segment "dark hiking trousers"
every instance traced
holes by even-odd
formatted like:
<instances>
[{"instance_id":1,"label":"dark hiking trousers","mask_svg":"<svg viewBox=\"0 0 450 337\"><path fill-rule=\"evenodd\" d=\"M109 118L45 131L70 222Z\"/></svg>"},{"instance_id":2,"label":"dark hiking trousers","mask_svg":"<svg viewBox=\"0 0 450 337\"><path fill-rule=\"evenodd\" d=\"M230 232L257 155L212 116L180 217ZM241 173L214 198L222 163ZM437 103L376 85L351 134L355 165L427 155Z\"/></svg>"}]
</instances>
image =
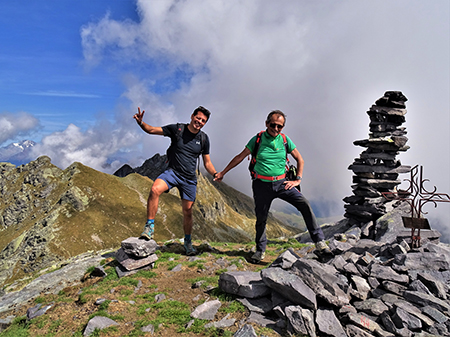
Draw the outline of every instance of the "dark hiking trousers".
<instances>
[{"instance_id":1,"label":"dark hiking trousers","mask_svg":"<svg viewBox=\"0 0 450 337\"><path fill-rule=\"evenodd\" d=\"M256 249L259 251L265 251L267 243L266 230L266 224L269 211L271 204L274 199L279 198L287 202L292 205L301 213L303 217L310 235L313 242L318 242L324 240L324 235L321 228L317 224L315 216L308 201L296 187L286 191L284 183L285 179L272 182L265 182L255 178L252 183L253 195L255 204L256 224L255 226L256 230Z\"/></svg>"}]
</instances>

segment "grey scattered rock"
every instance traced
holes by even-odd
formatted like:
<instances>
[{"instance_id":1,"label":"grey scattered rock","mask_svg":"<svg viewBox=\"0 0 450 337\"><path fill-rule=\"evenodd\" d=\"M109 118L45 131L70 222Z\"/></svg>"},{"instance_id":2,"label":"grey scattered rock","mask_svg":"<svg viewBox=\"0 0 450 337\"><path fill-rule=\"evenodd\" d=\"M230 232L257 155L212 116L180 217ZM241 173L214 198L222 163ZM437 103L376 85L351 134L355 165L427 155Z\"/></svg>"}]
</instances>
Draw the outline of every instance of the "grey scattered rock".
<instances>
[{"instance_id":1,"label":"grey scattered rock","mask_svg":"<svg viewBox=\"0 0 450 337\"><path fill-rule=\"evenodd\" d=\"M233 318L230 319L226 317L221 320L216 322L212 322L205 325L204 327L208 329L208 328L213 327L220 329L221 329L233 326L234 325L236 320Z\"/></svg>"},{"instance_id":2,"label":"grey scattered rock","mask_svg":"<svg viewBox=\"0 0 450 337\"><path fill-rule=\"evenodd\" d=\"M251 323L255 323L263 327L271 328L275 330L276 330L277 326L277 321L269 317L267 317L259 313L253 312L252 311L247 319L247 322Z\"/></svg>"},{"instance_id":3,"label":"grey scattered rock","mask_svg":"<svg viewBox=\"0 0 450 337\"><path fill-rule=\"evenodd\" d=\"M226 272L221 274L218 281L220 289L228 293L244 297L251 298L255 298L265 296L270 293L270 288L266 286L259 272L239 271L233 272Z\"/></svg>"},{"instance_id":4,"label":"grey scattered rock","mask_svg":"<svg viewBox=\"0 0 450 337\"><path fill-rule=\"evenodd\" d=\"M254 326L248 325L250 324L246 324L243 326L238 330L236 332L233 336L234 337L258 337L253 327Z\"/></svg>"},{"instance_id":5,"label":"grey scattered rock","mask_svg":"<svg viewBox=\"0 0 450 337\"><path fill-rule=\"evenodd\" d=\"M430 317L438 323L444 323L448 321L449 319L448 317L438 310L437 309L430 306L425 306L421 308L421 309L423 313Z\"/></svg>"},{"instance_id":6,"label":"grey scattered rock","mask_svg":"<svg viewBox=\"0 0 450 337\"><path fill-rule=\"evenodd\" d=\"M173 272L178 272L182 270L182 264L179 264L177 265L173 268L170 270Z\"/></svg>"},{"instance_id":7,"label":"grey scattered rock","mask_svg":"<svg viewBox=\"0 0 450 337\"><path fill-rule=\"evenodd\" d=\"M139 258L143 258L155 253L158 248L158 244L154 240L150 240L140 239L136 237L131 237L121 242L121 246L125 253L132 256Z\"/></svg>"},{"instance_id":8,"label":"grey scattered rock","mask_svg":"<svg viewBox=\"0 0 450 337\"><path fill-rule=\"evenodd\" d=\"M315 293L305 284L301 278L280 268L268 268L261 271L261 276L265 284L272 289L284 295L294 303L301 304L307 308L316 309L317 305Z\"/></svg>"},{"instance_id":9,"label":"grey scattered rock","mask_svg":"<svg viewBox=\"0 0 450 337\"><path fill-rule=\"evenodd\" d=\"M240 302L250 311L262 313L262 314L270 312L273 308L271 300L265 297L261 298L255 298L257 299L251 298L242 298L236 299Z\"/></svg>"},{"instance_id":10,"label":"grey scattered rock","mask_svg":"<svg viewBox=\"0 0 450 337\"><path fill-rule=\"evenodd\" d=\"M154 326L151 324L149 324L145 326L140 329L143 332L153 334L155 329L154 330Z\"/></svg>"},{"instance_id":11,"label":"grey scattered rock","mask_svg":"<svg viewBox=\"0 0 450 337\"><path fill-rule=\"evenodd\" d=\"M201 319L209 320L213 320L217 312L221 305L221 302L218 300L212 300L214 301L209 301L204 303L197 307L195 309L191 314L191 317Z\"/></svg>"},{"instance_id":12,"label":"grey scattered rock","mask_svg":"<svg viewBox=\"0 0 450 337\"><path fill-rule=\"evenodd\" d=\"M4 318L0 319L0 332L7 329L12 323L15 317L16 316L11 315Z\"/></svg>"},{"instance_id":13,"label":"grey scattered rock","mask_svg":"<svg viewBox=\"0 0 450 337\"><path fill-rule=\"evenodd\" d=\"M160 293L162 294L158 294L155 296L155 300L158 304L159 303L164 300L166 299L166 298L165 294Z\"/></svg>"},{"instance_id":14,"label":"grey scattered rock","mask_svg":"<svg viewBox=\"0 0 450 337\"><path fill-rule=\"evenodd\" d=\"M285 309L286 318L288 322L288 330L291 332L305 335L310 336L316 336L316 330L314 322L314 317L313 312L307 309L304 309L300 306L287 306Z\"/></svg>"},{"instance_id":15,"label":"grey scattered rock","mask_svg":"<svg viewBox=\"0 0 450 337\"><path fill-rule=\"evenodd\" d=\"M346 337L346 334L339 321L333 311L333 310L318 309L316 313L316 321L318 330L327 335L339 337Z\"/></svg>"},{"instance_id":16,"label":"grey scattered rock","mask_svg":"<svg viewBox=\"0 0 450 337\"><path fill-rule=\"evenodd\" d=\"M275 259L271 265L271 267L279 267L284 269L288 269L291 268L292 264L297 261L298 258L301 258L292 250L294 249L290 248L286 250L280 255Z\"/></svg>"},{"instance_id":17,"label":"grey scattered rock","mask_svg":"<svg viewBox=\"0 0 450 337\"><path fill-rule=\"evenodd\" d=\"M104 298L101 298L97 299L94 303L95 305L99 305L105 302L107 300Z\"/></svg>"},{"instance_id":18,"label":"grey scattered rock","mask_svg":"<svg viewBox=\"0 0 450 337\"><path fill-rule=\"evenodd\" d=\"M43 315L47 312L46 311L50 309L53 305L54 304L50 304L42 307L42 304L37 304L37 305L33 307L28 309L26 315L28 320L30 320Z\"/></svg>"},{"instance_id":19,"label":"grey scattered rock","mask_svg":"<svg viewBox=\"0 0 450 337\"><path fill-rule=\"evenodd\" d=\"M89 320L89 321L83 333L83 336L89 336L93 333L95 329L97 329L101 330L111 326L118 325L120 325L118 323L111 319L106 317L100 316L96 316Z\"/></svg>"}]
</instances>

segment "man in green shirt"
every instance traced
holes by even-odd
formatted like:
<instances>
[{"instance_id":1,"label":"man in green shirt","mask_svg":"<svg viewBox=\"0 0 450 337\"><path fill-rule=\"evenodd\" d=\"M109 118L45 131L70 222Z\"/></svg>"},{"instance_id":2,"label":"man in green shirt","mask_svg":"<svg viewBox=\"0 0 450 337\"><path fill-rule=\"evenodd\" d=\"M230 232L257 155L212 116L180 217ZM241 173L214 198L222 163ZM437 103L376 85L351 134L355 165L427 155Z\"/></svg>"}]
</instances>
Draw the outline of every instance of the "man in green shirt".
<instances>
[{"instance_id":1,"label":"man in green shirt","mask_svg":"<svg viewBox=\"0 0 450 337\"><path fill-rule=\"evenodd\" d=\"M255 156L256 161L253 168L252 175L253 180L252 186L256 217L256 252L252 257L252 261L259 262L264 259L267 242L266 231L266 224L269 211L272 201L277 198L284 200L298 209L302 214L311 237L319 251L323 253L331 253L324 240L324 235L316 219L308 200L301 194L299 187L302 177L304 161L294 143L280 131L285 127L286 115L279 110L274 110L267 115L266 124L267 130L260 135L258 151ZM217 173L215 180L220 182L226 173L242 162L244 158L252 154L257 143L258 135L250 139L243 151L232 159L222 172ZM286 180L285 168L287 153L293 157L297 164L297 176L295 180Z\"/></svg>"}]
</instances>

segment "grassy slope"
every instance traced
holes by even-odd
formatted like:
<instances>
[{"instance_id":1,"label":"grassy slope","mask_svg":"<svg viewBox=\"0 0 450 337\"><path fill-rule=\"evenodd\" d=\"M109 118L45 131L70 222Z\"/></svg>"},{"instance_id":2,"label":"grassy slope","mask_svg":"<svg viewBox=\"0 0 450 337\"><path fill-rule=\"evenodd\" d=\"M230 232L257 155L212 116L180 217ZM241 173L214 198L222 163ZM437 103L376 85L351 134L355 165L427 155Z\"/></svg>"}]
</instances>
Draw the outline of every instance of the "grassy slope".
<instances>
[{"instance_id":1,"label":"grassy slope","mask_svg":"<svg viewBox=\"0 0 450 337\"><path fill-rule=\"evenodd\" d=\"M294 241L271 241L268 246L265 260L260 265L249 264L246 259L251 253L252 244L226 243L211 243L217 252L211 254L206 252L200 255L198 261L192 261L182 253L181 245L175 244L169 247L166 252L158 252L159 258L154 269L140 272L134 275L118 279L113 267L117 262L110 258L104 260L104 266L109 275L105 279L86 277L83 283L66 288L58 294L43 294L25 306L18 308L13 312L0 314L0 319L12 314L17 317L13 325L0 334L0 337L35 336L81 336L89 319L95 316L106 316L116 321L120 325L97 332L96 336L145 336L139 329L149 324L155 326L155 336L172 336L180 334L184 336L232 336L238 328L238 323L249 315L248 310L239 303L234 296L222 293L218 288L207 292L207 288L217 288L219 275L227 268L232 267L238 270L259 271L268 266L281 252L290 247L296 249L301 248L304 252L312 250ZM215 322L227 316L236 319L236 324L223 330L214 328L206 329L202 327L209 322L196 319L191 328L186 329L186 323L191 320L190 313L203 302L219 298L222 304L215 318ZM27 322L24 317L26 310L38 304L52 304L52 308L44 315ZM258 335L264 335L269 337L278 336L273 330L253 325ZM167 298L158 304L154 299L157 294L163 294ZM93 303L101 297L107 301L100 306ZM170 271L180 263L182 270L178 272ZM200 280L204 282L198 289L192 285ZM201 248L198 241L193 246ZM220 265L216 262L219 258L223 261Z\"/></svg>"}]
</instances>

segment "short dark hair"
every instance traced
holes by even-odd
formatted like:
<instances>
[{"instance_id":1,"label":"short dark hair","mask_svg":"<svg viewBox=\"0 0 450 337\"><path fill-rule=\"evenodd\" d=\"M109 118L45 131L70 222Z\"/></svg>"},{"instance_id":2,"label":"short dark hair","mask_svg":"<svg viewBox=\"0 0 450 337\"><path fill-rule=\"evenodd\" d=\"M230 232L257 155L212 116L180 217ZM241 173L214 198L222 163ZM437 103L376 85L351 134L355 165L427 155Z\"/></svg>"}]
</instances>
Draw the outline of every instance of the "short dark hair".
<instances>
[{"instance_id":1,"label":"short dark hair","mask_svg":"<svg viewBox=\"0 0 450 337\"><path fill-rule=\"evenodd\" d=\"M202 106L197 107L194 111L193 114L195 116L199 113L197 112L201 112L207 117L207 121L208 121L211 113L210 111Z\"/></svg>"},{"instance_id":2,"label":"short dark hair","mask_svg":"<svg viewBox=\"0 0 450 337\"><path fill-rule=\"evenodd\" d=\"M286 115L280 110L274 110L272 111L271 111L268 115L266 119L266 123L270 123L271 119L273 115L280 115L284 118L284 122L283 127L284 125L285 124L287 115Z\"/></svg>"}]
</instances>

